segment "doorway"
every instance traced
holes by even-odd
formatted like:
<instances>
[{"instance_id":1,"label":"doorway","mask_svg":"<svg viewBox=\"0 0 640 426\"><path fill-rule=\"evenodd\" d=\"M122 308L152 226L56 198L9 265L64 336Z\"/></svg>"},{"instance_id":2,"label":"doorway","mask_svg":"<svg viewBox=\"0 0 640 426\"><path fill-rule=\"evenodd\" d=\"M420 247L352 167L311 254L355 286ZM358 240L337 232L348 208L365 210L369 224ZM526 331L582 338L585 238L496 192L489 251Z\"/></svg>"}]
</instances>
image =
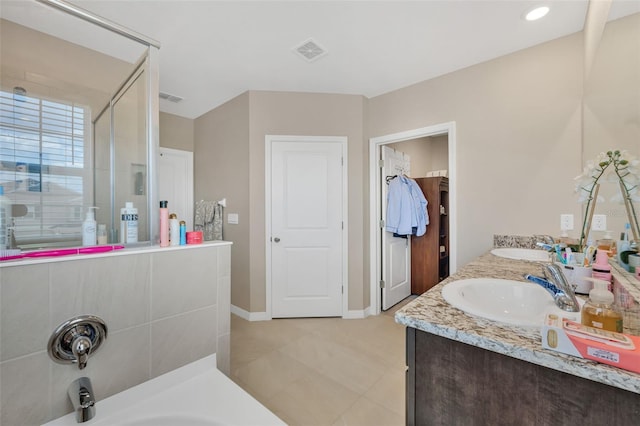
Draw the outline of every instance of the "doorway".
<instances>
[{"instance_id":1,"label":"doorway","mask_svg":"<svg viewBox=\"0 0 640 426\"><path fill-rule=\"evenodd\" d=\"M170 200L169 208L172 213L176 213L178 219L186 221L186 229L193 229L194 211L193 172L193 152L160 147L159 149L158 170L158 189L159 199L164 200Z\"/></svg>"},{"instance_id":2,"label":"doorway","mask_svg":"<svg viewBox=\"0 0 640 426\"><path fill-rule=\"evenodd\" d=\"M347 300L347 204L346 137L276 136L267 135L266 140L266 244L267 318L343 316Z\"/></svg>"},{"instance_id":3,"label":"doorway","mask_svg":"<svg viewBox=\"0 0 640 426\"><path fill-rule=\"evenodd\" d=\"M383 267L384 261L383 256L381 224L382 216L380 202L383 190L382 185L382 169L379 160L382 147L386 145L399 143L416 139L440 136L446 136L447 140L446 146L448 159L446 166L449 178L449 230L450 244L449 269L451 274L455 273L457 258L457 238L456 219L457 215L456 202L456 145L455 122L450 122L436 125L383 136L370 139L369 152L370 214L370 231L370 314L376 315L381 312L382 302L381 280L383 279ZM412 163L413 172L421 174L426 172L421 170L417 171Z\"/></svg>"}]
</instances>

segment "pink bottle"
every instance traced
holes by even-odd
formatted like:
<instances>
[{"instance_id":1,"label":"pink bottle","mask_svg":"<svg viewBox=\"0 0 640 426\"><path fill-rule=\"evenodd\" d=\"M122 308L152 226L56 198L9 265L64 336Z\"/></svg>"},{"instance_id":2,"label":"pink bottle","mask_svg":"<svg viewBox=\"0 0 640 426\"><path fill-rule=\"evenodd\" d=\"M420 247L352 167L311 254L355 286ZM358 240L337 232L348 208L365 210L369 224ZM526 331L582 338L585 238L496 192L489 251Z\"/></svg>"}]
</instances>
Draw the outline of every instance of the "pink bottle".
<instances>
[{"instance_id":1,"label":"pink bottle","mask_svg":"<svg viewBox=\"0 0 640 426\"><path fill-rule=\"evenodd\" d=\"M169 246L169 222L168 201L164 200L160 202L160 246L165 247Z\"/></svg>"},{"instance_id":2,"label":"pink bottle","mask_svg":"<svg viewBox=\"0 0 640 426\"><path fill-rule=\"evenodd\" d=\"M596 256L596 260L592 267L592 277L595 278L609 282L609 291L612 291L612 280L611 267L609 261L608 252L604 250L598 250Z\"/></svg>"}]
</instances>

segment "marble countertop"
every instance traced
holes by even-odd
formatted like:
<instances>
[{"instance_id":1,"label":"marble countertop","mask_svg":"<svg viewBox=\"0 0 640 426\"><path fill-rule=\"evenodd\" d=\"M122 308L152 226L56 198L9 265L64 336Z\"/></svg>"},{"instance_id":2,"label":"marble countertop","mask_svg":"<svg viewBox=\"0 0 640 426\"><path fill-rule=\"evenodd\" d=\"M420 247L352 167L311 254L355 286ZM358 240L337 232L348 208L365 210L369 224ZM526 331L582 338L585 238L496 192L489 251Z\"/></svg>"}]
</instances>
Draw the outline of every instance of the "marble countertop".
<instances>
[{"instance_id":1,"label":"marble countertop","mask_svg":"<svg viewBox=\"0 0 640 426\"><path fill-rule=\"evenodd\" d=\"M523 274L528 273L538 275L543 274L539 264L532 262L505 259L487 253L472 261L458 272L440 283L399 310L395 315L396 322L433 334L485 349L584 378L592 380L640 394L640 374L635 373L592 361L571 356L542 348L540 329L513 326L470 315L448 304L443 298L441 293L442 287L455 280L482 277L489 277L524 281ZM617 278L624 284L633 288L627 288L633 296L640 301L640 287L636 279L616 266L613 268Z\"/></svg>"}]
</instances>

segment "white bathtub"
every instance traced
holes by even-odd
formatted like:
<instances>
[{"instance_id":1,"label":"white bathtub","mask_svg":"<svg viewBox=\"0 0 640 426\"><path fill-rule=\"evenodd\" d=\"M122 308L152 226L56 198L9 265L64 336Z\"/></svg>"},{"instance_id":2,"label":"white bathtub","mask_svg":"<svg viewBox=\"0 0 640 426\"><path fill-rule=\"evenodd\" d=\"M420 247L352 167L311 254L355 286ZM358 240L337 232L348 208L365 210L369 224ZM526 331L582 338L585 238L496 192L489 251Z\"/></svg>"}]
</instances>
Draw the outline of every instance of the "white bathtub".
<instances>
[{"instance_id":1,"label":"white bathtub","mask_svg":"<svg viewBox=\"0 0 640 426\"><path fill-rule=\"evenodd\" d=\"M195 426L240 425L253 426L286 425L281 420L217 369L215 354L209 356L117 394L96 403L95 408L95 417L82 425L93 426ZM74 412L45 424L47 426L77 426ZM100 383L93 383L94 391Z\"/></svg>"}]
</instances>

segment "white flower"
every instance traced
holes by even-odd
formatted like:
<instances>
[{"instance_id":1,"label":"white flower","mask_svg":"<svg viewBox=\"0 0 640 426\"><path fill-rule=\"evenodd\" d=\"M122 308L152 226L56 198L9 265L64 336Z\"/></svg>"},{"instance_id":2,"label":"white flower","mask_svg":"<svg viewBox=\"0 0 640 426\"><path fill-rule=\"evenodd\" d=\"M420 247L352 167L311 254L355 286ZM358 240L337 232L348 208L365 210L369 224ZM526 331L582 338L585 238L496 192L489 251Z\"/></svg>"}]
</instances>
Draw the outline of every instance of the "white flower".
<instances>
[{"instance_id":1,"label":"white flower","mask_svg":"<svg viewBox=\"0 0 640 426\"><path fill-rule=\"evenodd\" d=\"M626 151L613 150L599 153L595 160L587 161L582 174L575 178L575 190L578 194L579 202L586 202L585 208L587 212L592 201L597 202L603 200L600 195L593 201L593 193L598 182L602 178L605 182L621 183L621 191L614 196L612 200L621 201L629 200L640 201L640 160ZM633 204L630 202L630 220L635 228L639 233L637 218ZM588 233L585 222L583 226L583 233L580 237L580 247L582 248ZM585 213L585 221L588 219Z\"/></svg>"}]
</instances>

